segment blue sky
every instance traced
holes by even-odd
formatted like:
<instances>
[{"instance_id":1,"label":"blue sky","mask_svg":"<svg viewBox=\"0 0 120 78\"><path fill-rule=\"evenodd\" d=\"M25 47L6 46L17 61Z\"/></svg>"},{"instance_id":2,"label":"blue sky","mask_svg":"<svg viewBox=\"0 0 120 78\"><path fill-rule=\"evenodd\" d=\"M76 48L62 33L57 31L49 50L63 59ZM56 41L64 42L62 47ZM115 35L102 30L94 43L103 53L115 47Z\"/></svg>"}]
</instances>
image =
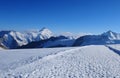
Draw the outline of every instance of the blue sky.
<instances>
[{"instance_id":1,"label":"blue sky","mask_svg":"<svg viewBox=\"0 0 120 78\"><path fill-rule=\"evenodd\" d=\"M0 30L15 30L19 31L35 29L41 29L42 27L46 27L50 29L56 33L65 32L70 32L77 33L81 32L92 33L101 33L108 30L112 30L118 32L120 32L120 0L0 0Z\"/></svg>"}]
</instances>

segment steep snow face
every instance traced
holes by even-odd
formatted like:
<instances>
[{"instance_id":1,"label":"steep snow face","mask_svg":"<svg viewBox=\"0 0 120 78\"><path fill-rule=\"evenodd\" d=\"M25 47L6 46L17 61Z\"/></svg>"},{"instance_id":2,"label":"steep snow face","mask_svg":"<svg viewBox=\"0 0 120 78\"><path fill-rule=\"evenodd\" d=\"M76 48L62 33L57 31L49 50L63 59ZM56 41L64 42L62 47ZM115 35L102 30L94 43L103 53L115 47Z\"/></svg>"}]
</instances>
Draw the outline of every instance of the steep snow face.
<instances>
[{"instance_id":1,"label":"steep snow face","mask_svg":"<svg viewBox=\"0 0 120 78\"><path fill-rule=\"evenodd\" d=\"M107 36L109 38L107 39L114 40L120 40L120 34L119 33L111 32L113 31L108 31L104 33L103 32L102 36Z\"/></svg>"},{"instance_id":2,"label":"steep snow face","mask_svg":"<svg viewBox=\"0 0 120 78\"><path fill-rule=\"evenodd\" d=\"M28 43L26 39L23 34L20 33L15 31L10 31L9 33L4 35L3 38L3 42L2 42L6 47L11 48L16 48L17 46L21 46L27 44Z\"/></svg>"},{"instance_id":3,"label":"steep snow face","mask_svg":"<svg viewBox=\"0 0 120 78\"><path fill-rule=\"evenodd\" d=\"M117 54L112 50L107 47L101 45L101 46L92 45L92 46L77 47L71 48L62 48L50 49L52 48L46 49L34 49L26 50L28 49L22 50L20 50L0 51L0 77L3 78L103 78L101 77L108 78L120 78L120 56ZM7 58L4 57L8 56L7 57Z\"/></svg>"},{"instance_id":4,"label":"steep snow face","mask_svg":"<svg viewBox=\"0 0 120 78\"><path fill-rule=\"evenodd\" d=\"M43 28L39 31L30 31L26 33L25 34L25 35L29 42L35 41L39 41L42 40L47 39L53 36L53 34L50 30L46 28Z\"/></svg>"},{"instance_id":5,"label":"steep snow face","mask_svg":"<svg viewBox=\"0 0 120 78\"><path fill-rule=\"evenodd\" d=\"M39 31L30 31L23 34L25 35L25 36L28 41L29 42L36 41L36 39L39 33Z\"/></svg>"},{"instance_id":6,"label":"steep snow face","mask_svg":"<svg viewBox=\"0 0 120 78\"><path fill-rule=\"evenodd\" d=\"M15 32L10 32L9 35L13 37L18 44L18 46L20 46L24 45L28 43L23 33L22 35L20 32L17 32L13 31Z\"/></svg>"},{"instance_id":7,"label":"steep snow face","mask_svg":"<svg viewBox=\"0 0 120 78\"><path fill-rule=\"evenodd\" d=\"M37 39L43 39L41 40L47 39L53 36L53 34L50 30L46 28L42 28L39 32L40 32L37 37Z\"/></svg>"}]
</instances>

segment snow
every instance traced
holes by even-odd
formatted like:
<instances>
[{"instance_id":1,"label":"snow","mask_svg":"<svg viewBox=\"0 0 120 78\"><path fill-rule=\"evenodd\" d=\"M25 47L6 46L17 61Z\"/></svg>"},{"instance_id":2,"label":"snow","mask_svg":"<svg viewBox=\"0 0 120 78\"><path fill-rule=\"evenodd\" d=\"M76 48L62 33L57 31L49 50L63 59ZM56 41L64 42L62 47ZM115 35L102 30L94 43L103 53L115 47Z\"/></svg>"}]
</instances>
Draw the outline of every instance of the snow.
<instances>
[{"instance_id":1,"label":"snow","mask_svg":"<svg viewBox=\"0 0 120 78\"><path fill-rule=\"evenodd\" d=\"M53 34L50 30L46 28L42 28L40 31L36 30L37 31L29 31L25 33L24 33L26 37L30 42L34 41L38 41L42 40L47 39L53 36Z\"/></svg>"},{"instance_id":2,"label":"snow","mask_svg":"<svg viewBox=\"0 0 120 78\"><path fill-rule=\"evenodd\" d=\"M9 35L11 35L15 40L17 42L19 46L26 45L28 42L25 37L24 34L19 33L21 32L10 32ZM10 42L12 41L7 41ZM8 40L9 40L9 39L8 38Z\"/></svg>"},{"instance_id":3,"label":"snow","mask_svg":"<svg viewBox=\"0 0 120 78\"><path fill-rule=\"evenodd\" d=\"M43 37L43 39L47 39L53 36L53 33L48 29L44 27L44 29L43 27L40 31L40 35L44 36Z\"/></svg>"},{"instance_id":4,"label":"snow","mask_svg":"<svg viewBox=\"0 0 120 78\"><path fill-rule=\"evenodd\" d=\"M10 33L4 34L2 43L8 48L16 48L18 46L26 45L28 42L24 35L25 34L23 34L19 32L13 31L8 32ZM13 44L14 44L14 45L13 46Z\"/></svg>"},{"instance_id":5,"label":"snow","mask_svg":"<svg viewBox=\"0 0 120 78\"><path fill-rule=\"evenodd\" d=\"M120 40L120 33L118 33L114 32L110 30L106 32L101 35L106 36L111 40Z\"/></svg>"},{"instance_id":6,"label":"snow","mask_svg":"<svg viewBox=\"0 0 120 78\"><path fill-rule=\"evenodd\" d=\"M113 44L109 45L106 46L108 46L115 49L120 51L120 44Z\"/></svg>"},{"instance_id":7,"label":"snow","mask_svg":"<svg viewBox=\"0 0 120 78\"><path fill-rule=\"evenodd\" d=\"M0 78L120 78L120 56L112 50L107 47L108 46L100 45L90 45L92 46L76 47L61 48L57 48L31 49L13 50L6 50L0 51Z\"/></svg>"},{"instance_id":8,"label":"snow","mask_svg":"<svg viewBox=\"0 0 120 78\"><path fill-rule=\"evenodd\" d=\"M99 35L95 35L88 33L89 34L85 33L81 33L75 34L68 32L60 34L59 35L59 36L63 36L69 39L65 40L61 40L53 42L45 42L43 43L48 44L44 46L47 47L56 46L56 44L59 45L57 44L61 45L68 44L64 46L71 46L75 44L76 45L74 46L92 45L90 44L94 45L98 45L103 44L101 45L105 44L103 45L108 44L119 44L120 42L120 33L112 32L113 31L108 31ZM54 34L48 29L44 27L45 28L40 29L42 30L37 30L25 32L19 32L11 30L12 31L0 31L0 38L2 38L2 40L0 40L1 44L2 42L6 48L13 49L20 47L24 45L26 45L32 42L36 42L38 41L50 39L52 37L58 37L58 36ZM75 40L75 43L74 42Z\"/></svg>"},{"instance_id":9,"label":"snow","mask_svg":"<svg viewBox=\"0 0 120 78\"><path fill-rule=\"evenodd\" d=\"M38 41L50 38L52 36L53 36L52 32L48 29L46 28L44 28L39 31L32 31L20 33L21 32L11 31L0 31L0 37L3 38L2 43L8 48L16 48L20 46L25 45L33 41Z\"/></svg>"},{"instance_id":10,"label":"snow","mask_svg":"<svg viewBox=\"0 0 120 78\"><path fill-rule=\"evenodd\" d=\"M0 46L0 50L3 50L2 46L1 48Z\"/></svg>"}]
</instances>

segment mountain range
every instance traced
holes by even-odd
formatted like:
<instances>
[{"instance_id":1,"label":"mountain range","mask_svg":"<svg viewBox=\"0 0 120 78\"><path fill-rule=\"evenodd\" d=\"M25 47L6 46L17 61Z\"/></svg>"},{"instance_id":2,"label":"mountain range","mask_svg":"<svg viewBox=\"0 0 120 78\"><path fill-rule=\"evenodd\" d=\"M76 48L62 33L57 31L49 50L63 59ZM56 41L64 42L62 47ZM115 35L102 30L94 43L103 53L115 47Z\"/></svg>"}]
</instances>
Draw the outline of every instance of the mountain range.
<instances>
[{"instance_id":1,"label":"mountain range","mask_svg":"<svg viewBox=\"0 0 120 78\"><path fill-rule=\"evenodd\" d=\"M12 31L0 31L0 47L6 49L6 48L9 49L14 49L31 48L42 48L59 47L68 47L77 46L94 45L98 45L115 44L119 44L120 42L120 33L117 33L112 31L108 31L103 33L99 35L91 35L87 34L81 35L75 35L70 33L58 35L57 36L48 29L46 28L42 28L41 30L37 31L31 31L23 32L23 33L11 30Z\"/></svg>"}]
</instances>

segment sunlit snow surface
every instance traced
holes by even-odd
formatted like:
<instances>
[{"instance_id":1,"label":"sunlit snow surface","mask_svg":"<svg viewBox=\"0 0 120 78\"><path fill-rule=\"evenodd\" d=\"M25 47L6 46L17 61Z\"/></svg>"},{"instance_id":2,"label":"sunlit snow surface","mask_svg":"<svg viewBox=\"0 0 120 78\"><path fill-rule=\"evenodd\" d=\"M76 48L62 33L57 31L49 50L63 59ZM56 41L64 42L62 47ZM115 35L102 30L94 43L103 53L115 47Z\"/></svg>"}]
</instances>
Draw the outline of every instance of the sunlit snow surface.
<instances>
[{"instance_id":1,"label":"sunlit snow surface","mask_svg":"<svg viewBox=\"0 0 120 78\"><path fill-rule=\"evenodd\" d=\"M0 50L3 50L2 46L1 48L0 46Z\"/></svg>"},{"instance_id":2,"label":"sunlit snow surface","mask_svg":"<svg viewBox=\"0 0 120 78\"><path fill-rule=\"evenodd\" d=\"M56 48L38 49L32 49L14 50L1 50L0 53L0 78L120 78L120 55L113 51L117 49L118 53L120 50L120 49L119 45L111 45L107 46L101 45L92 45L90 46L78 47L60 48Z\"/></svg>"}]
</instances>

